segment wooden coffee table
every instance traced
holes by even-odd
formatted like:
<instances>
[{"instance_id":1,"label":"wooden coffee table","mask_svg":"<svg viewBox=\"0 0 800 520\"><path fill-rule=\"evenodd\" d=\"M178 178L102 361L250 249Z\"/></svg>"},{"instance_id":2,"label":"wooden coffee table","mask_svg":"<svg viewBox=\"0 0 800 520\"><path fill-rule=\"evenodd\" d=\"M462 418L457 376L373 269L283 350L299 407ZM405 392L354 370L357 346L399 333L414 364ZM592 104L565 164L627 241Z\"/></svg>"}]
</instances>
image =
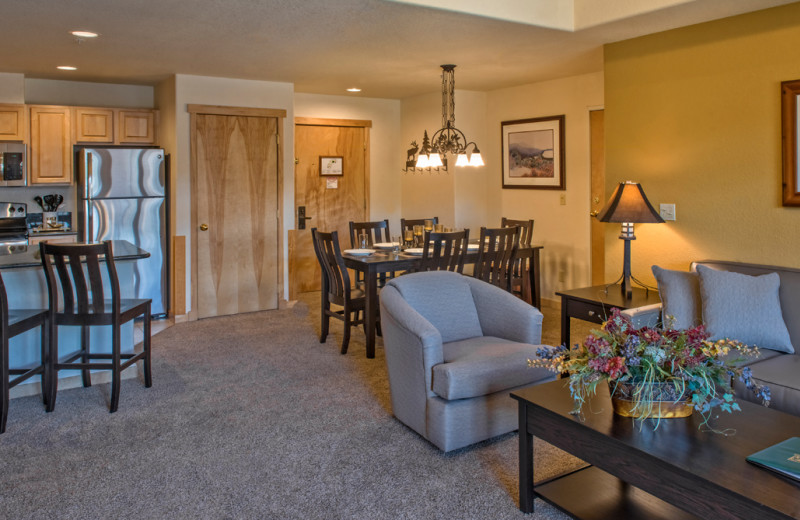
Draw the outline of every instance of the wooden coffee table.
<instances>
[{"instance_id":1,"label":"wooden coffee table","mask_svg":"<svg viewBox=\"0 0 800 520\"><path fill-rule=\"evenodd\" d=\"M576 518L585 519L781 519L800 518L800 483L746 463L745 456L799 434L800 418L747 402L740 402L742 411L730 415L723 412L715 423L716 428L736 430L734 435L723 435L697 430L701 420L697 412L691 418L662 420L656 431L649 421L640 432L639 423L613 414L607 387L599 387L598 395L584 406L583 420L569 413L574 406L564 379L513 392L511 396L519 402L519 444L520 510L532 513L535 497L539 497ZM533 482L533 435L587 462L590 466L544 482Z\"/></svg>"}]
</instances>

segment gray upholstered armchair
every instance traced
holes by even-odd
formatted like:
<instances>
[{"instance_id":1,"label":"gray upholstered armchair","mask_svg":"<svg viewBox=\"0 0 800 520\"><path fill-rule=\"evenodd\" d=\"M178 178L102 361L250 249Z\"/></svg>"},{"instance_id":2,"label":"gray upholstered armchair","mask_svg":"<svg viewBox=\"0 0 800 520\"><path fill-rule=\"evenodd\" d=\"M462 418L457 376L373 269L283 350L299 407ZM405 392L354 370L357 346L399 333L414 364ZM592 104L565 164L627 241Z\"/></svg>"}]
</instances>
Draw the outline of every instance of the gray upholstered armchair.
<instances>
[{"instance_id":1,"label":"gray upholstered armchair","mask_svg":"<svg viewBox=\"0 0 800 520\"><path fill-rule=\"evenodd\" d=\"M535 308L505 291L480 280L447 271L431 271L401 276L388 283L381 294L381 317L393 412L398 419L446 452L515 430L518 426L517 404L508 394L515 389L554 379L555 375L544 368L528 368L526 359L535 358L541 338L542 314Z\"/></svg>"}]
</instances>

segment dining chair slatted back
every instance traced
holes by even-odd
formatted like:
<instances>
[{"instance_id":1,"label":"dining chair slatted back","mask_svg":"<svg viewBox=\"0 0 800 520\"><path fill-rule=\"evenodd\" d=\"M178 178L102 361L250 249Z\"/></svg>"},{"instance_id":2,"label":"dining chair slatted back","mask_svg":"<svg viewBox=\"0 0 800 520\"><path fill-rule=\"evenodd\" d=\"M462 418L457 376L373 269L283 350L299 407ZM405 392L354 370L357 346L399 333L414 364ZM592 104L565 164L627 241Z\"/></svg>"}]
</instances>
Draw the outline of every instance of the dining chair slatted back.
<instances>
[{"instance_id":1,"label":"dining chair slatted back","mask_svg":"<svg viewBox=\"0 0 800 520\"><path fill-rule=\"evenodd\" d=\"M418 225L424 225L425 220L432 220L434 225L438 224L438 217L431 217L433 218L413 219L405 219L401 218L400 222L401 232L402 233L407 229L413 229L413 226Z\"/></svg>"},{"instance_id":2,"label":"dining chair slatted back","mask_svg":"<svg viewBox=\"0 0 800 520\"><path fill-rule=\"evenodd\" d=\"M514 263L512 278L512 292L520 297L528 303L532 303L532 297L530 289L529 276L529 258L517 258ZM516 220L503 217L501 221L501 227L509 227L518 226L520 229L520 247L526 248L531 246L534 226L534 220Z\"/></svg>"},{"instance_id":3,"label":"dining chair slatted back","mask_svg":"<svg viewBox=\"0 0 800 520\"><path fill-rule=\"evenodd\" d=\"M16 386L34 375L40 375L43 401L47 406L48 388L50 374L47 368L47 362L50 350L49 343L48 309L10 309L4 282L0 275L0 346L1 350L0 355L0 433L5 433L9 407L10 389ZM10 339L37 327L41 327L40 359L38 364L21 368L10 368Z\"/></svg>"},{"instance_id":4,"label":"dining chair slatted back","mask_svg":"<svg viewBox=\"0 0 800 520\"><path fill-rule=\"evenodd\" d=\"M356 248L360 247L358 236L363 233L368 234L368 248L377 243L391 241L391 237L388 218L382 221L368 222L358 222L350 221L349 224L351 247Z\"/></svg>"},{"instance_id":5,"label":"dining chair slatted back","mask_svg":"<svg viewBox=\"0 0 800 520\"><path fill-rule=\"evenodd\" d=\"M118 407L122 371L142 360L145 387L152 386L150 345L151 299L122 298L111 241L95 244L51 244L45 241L39 244L41 257L48 289L51 348L49 363L48 411L53 410L57 392L58 370L81 370L83 386L91 386L91 370L111 370L111 394L109 410L114 413ZM122 352L121 326L125 323L142 316L144 328L143 347L141 352ZM81 339L80 350L59 358L58 325L81 327ZM111 326L111 345L106 352L91 352L90 328L94 326Z\"/></svg>"},{"instance_id":6,"label":"dining chair slatted back","mask_svg":"<svg viewBox=\"0 0 800 520\"><path fill-rule=\"evenodd\" d=\"M329 321L331 317L344 321L344 333L342 342L341 353L346 354L349 343L351 327L365 323L362 314L366 300L362 291L351 288L350 276L341 253L337 231L329 232L322 232L313 227L311 233L315 252L321 268L322 276L321 305L321 322L320 343L325 343L329 330ZM332 310L331 303L343 307L341 311Z\"/></svg>"},{"instance_id":7,"label":"dining chair slatted back","mask_svg":"<svg viewBox=\"0 0 800 520\"><path fill-rule=\"evenodd\" d=\"M468 247L469 235L469 228L461 231L451 232L436 232L426 233L419 271L445 270L463 273L464 262Z\"/></svg>"},{"instance_id":8,"label":"dining chair slatted back","mask_svg":"<svg viewBox=\"0 0 800 520\"><path fill-rule=\"evenodd\" d=\"M481 228L480 234L478 258L474 267L473 276L497 286L511 293L511 280L515 256L519 243L519 226L503 228Z\"/></svg>"}]
</instances>

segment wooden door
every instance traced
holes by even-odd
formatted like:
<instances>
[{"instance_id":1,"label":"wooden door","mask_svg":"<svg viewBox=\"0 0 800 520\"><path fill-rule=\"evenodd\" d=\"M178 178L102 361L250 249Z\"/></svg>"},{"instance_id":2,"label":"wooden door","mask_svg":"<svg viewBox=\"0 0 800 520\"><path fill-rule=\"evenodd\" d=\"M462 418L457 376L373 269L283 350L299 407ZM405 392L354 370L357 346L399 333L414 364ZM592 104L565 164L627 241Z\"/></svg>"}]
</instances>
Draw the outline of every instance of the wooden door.
<instances>
[{"instance_id":1,"label":"wooden door","mask_svg":"<svg viewBox=\"0 0 800 520\"><path fill-rule=\"evenodd\" d=\"M233 314L277 308L281 284L279 280L281 249L279 217L280 203L280 172L279 129L282 125L280 117L270 117L203 113L204 109L226 108L193 106L189 107L192 113L193 241L196 245L193 260L193 306L199 318Z\"/></svg>"},{"instance_id":2,"label":"wooden door","mask_svg":"<svg viewBox=\"0 0 800 520\"><path fill-rule=\"evenodd\" d=\"M315 227L325 232L338 231L341 249L350 248L349 221L366 221L368 214L368 133L369 121L309 120L297 118L295 128L295 216L300 205L305 207L307 216L312 218L306 221L306 230L295 226L290 285L300 292L320 290L321 274L311 240L311 228ZM320 157L342 157L342 176L321 176L320 171Z\"/></svg>"},{"instance_id":3,"label":"wooden door","mask_svg":"<svg viewBox=\"0 0 800 520\"><path fill-rule=\"evenodd\" d=\"M605 165L604 132L604 110L595 110L590 112L591 194L591 247L592 285L599 285L605 282L605 224L593 217L605 204Z\"/></svg>"},{"instance_id":4,"label":"wooden door","mask_svg":"<svg viewBox=\"0 0 800 520\"><path fill-rule=\"evenodd\" d=\"M71 112L70 107L50 106L31 106L30 111L31 124L30 161L30 176L31 184L70 184L72 180L72 173Z\"/></svg>"}]
</instances>

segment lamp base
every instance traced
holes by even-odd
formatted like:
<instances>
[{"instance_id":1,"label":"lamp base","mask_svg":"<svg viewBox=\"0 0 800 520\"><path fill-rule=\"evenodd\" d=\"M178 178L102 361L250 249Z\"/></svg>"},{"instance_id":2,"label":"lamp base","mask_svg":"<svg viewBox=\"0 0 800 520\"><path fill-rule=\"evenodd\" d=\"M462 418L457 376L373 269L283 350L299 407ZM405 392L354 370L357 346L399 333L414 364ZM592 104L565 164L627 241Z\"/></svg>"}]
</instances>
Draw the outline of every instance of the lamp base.
<instances>
[{"instance_id":1,"label":"lamp base","mask_svg":"<svg viewBox=\"0 0 800 520\"><path fill-rule=\"evenodd\" d=\"M609 288L615 285L620 285L623 293L628 300L632 297L632 292L633 284L637 285L641 288L645 289L646 294L649 294L649 290L657 290L657 288L648 285L631 275L626 285L625 280L625 274L623 273L620 277L613 282L605 286L605 293L608 294Z\"/></svg>"}]
</instances>

